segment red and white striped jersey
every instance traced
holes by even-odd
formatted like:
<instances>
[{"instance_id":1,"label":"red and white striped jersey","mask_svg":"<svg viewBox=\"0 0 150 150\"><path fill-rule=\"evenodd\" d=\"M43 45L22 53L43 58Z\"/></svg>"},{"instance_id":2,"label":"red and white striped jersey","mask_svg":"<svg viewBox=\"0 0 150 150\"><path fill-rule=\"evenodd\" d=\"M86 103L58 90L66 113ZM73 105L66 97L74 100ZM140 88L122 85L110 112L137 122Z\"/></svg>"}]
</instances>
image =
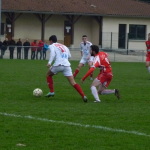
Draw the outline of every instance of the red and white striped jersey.
<instances>
[{"instance_id":1,"label":"red and white striped jersey","mask_svg":"<svg viewBox=\"0 0 150 150\"><path fill-rule=\"evenodd\" d=\"M100 52L94 57L93 66L93 67L98 68L100 68L101 71L107 73L112 72L112 68L110 62L108 58L108 54L104 52Z\"/></svg>"}]
</instances>

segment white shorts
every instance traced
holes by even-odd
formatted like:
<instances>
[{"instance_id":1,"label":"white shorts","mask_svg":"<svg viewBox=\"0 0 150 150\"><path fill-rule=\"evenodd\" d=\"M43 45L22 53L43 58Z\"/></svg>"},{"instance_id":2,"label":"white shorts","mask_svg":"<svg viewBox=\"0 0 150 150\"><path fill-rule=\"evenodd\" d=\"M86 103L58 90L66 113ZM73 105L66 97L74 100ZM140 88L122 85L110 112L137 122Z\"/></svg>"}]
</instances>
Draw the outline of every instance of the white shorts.
<instances>
[{"instance_id":1,"label":"white shorts","mask_svg":"<svg viewBox=\"0 0 150 150\"><path fill-rule=\"evenodd\" d=\"M82 57L80 61L80 63L85 64L91 62L93 62L94 58L94 56L90 56L90 58L89 59L85 58Z\"/></svg>"},{"instance_id":2,"label":"white shorts","mask_svg":"<svg viewBox=\"0 0 150 150\"><path fill-rule=\"evenodd\" d=\"M52 73L56 74L60 72L62 72L64 76L73 76L71 67L69 66L53 66L50 68L51 72L54 72Z\"/></svg>"}]
</instances>

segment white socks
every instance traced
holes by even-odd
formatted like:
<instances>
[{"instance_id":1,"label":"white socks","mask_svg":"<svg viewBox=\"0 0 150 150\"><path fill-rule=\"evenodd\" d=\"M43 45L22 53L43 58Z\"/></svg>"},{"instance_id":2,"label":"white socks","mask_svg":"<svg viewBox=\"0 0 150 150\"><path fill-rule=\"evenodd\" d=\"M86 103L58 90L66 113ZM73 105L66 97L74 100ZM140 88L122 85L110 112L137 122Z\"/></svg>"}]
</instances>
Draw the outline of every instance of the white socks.
<instances>
[{"instance_id":1,"label":"white socks","mask_svg":"<svg viewBox=\"0 0 150 150\"><path fill-rule=\"evenodd\" d=\"M98 92L95 86L91 86L91 91L96 101L100 101L98 94Z\"/></svg>"},{"instance_id":2,"label":"white socks","mask_svg":"<svg viewBox=\"0 0 150 150\"><path fill-rule=\"evenodd\" d=\"M150 72L150 66L147 67L149 74Z\"/></svg>"},{"instance_id":3,"label":"white socks","mask_svg":"<svg viewBox=\"0 0 150 150\"><path fill-rule=\"evenodd\" d=\"M106 89L102 91L101 94L103 95L114 94L115 93L115 89L113 90Z\"/></svg>"}]
</instances>

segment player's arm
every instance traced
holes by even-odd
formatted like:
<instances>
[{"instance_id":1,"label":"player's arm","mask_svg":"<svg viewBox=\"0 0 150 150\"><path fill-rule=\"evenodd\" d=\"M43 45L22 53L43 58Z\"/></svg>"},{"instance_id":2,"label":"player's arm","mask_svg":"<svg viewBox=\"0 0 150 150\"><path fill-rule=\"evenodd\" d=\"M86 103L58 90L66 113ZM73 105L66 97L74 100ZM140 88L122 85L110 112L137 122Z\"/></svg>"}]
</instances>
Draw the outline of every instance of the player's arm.
<instances>
[{"instance_id":1,"label":"player's arm","mask_svg":"<svg viewBox=\"0 0 150 150\"><path fill-rule=\"evenodd\" d=\"M80 46L81 58L83 56L83 52L82 45L80 42Z\"/></svg>"},{"instance_id":2,"label":"player's arm","mask_svg":"<svg viewBox=\"0 0 150 150\"><path fill-rule=\"evenodd\" d=\"M71 58L71 54L69 49L67 47L68 58Z\"/></svg>"},{"instance_id":3,"label":"player's arm","mask_svg":"<svg viewBox=\"0 0 150 150\"><path fill-rule=\"evenodd\" d=\"M90 73L93 73L95 69L95 67L91 67L84 76L81 80L82 82L90 75L92 74Z\"/></svg>"},{"instance_id":4,"label":"player's arm","mask_svg":"<svg viewBox=\"0 0 150 150\"><path fill-rule=\"evenodd\" d=\"M53 61L54 61L55 55L56 55L53 47L51 46L49 46L50 54L49 60L47 66L48 67L50 67Z\"/></svg>"}]
</instances>

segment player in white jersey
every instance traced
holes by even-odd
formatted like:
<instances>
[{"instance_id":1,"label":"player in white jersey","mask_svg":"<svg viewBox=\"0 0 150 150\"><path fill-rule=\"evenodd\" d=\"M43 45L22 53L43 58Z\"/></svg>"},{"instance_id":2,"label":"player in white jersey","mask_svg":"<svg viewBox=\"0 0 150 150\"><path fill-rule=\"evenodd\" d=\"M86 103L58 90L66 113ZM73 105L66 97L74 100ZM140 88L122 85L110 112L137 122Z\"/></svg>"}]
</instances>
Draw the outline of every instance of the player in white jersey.
<instances>
[{"instance_id":1,"label":"player in white jersey","mask_svg":"<svg viewBox=\"0 0 150 150\"><path fill-rule=\"evenodd\" d=\"M71 56L69 49L64 45L59 43L57 43L57 37L54 35L53 35L49 37L50 44L49 48L50 52L50 57L47 66L49 69L47 73L47 80L48 86L50 90L50 91L46 96L46 97L50 97L55 95L54 91L53 80L53 75L58 74L56 73L62 72L64 76L68 79L69 83L73 86L82 97L83 101L86 102L87 102L87 98L81 88L79 84L76 83L73 76L70 62L68 60Z\"/></svg>"},{"instance_id":2,"label":"player in white jersey","mask_svg":"<svg viewBox=\"0 0 150 150\"><path fill-rule=\"evenodd\" d=\"M85 35L83 35L82 38L82 42L80 43L81 55L82 57L77 68L76 69L73 75L75 78L76 76L79 72L81 68L82 67L86 64L88 63L89 67L92 65L92 62L94 58L95 57L91 56L90 51L90 46L93 44L87 40L87 36ZM90 77L92 80L92 73Z\"/></svg>"}]
</instances>

